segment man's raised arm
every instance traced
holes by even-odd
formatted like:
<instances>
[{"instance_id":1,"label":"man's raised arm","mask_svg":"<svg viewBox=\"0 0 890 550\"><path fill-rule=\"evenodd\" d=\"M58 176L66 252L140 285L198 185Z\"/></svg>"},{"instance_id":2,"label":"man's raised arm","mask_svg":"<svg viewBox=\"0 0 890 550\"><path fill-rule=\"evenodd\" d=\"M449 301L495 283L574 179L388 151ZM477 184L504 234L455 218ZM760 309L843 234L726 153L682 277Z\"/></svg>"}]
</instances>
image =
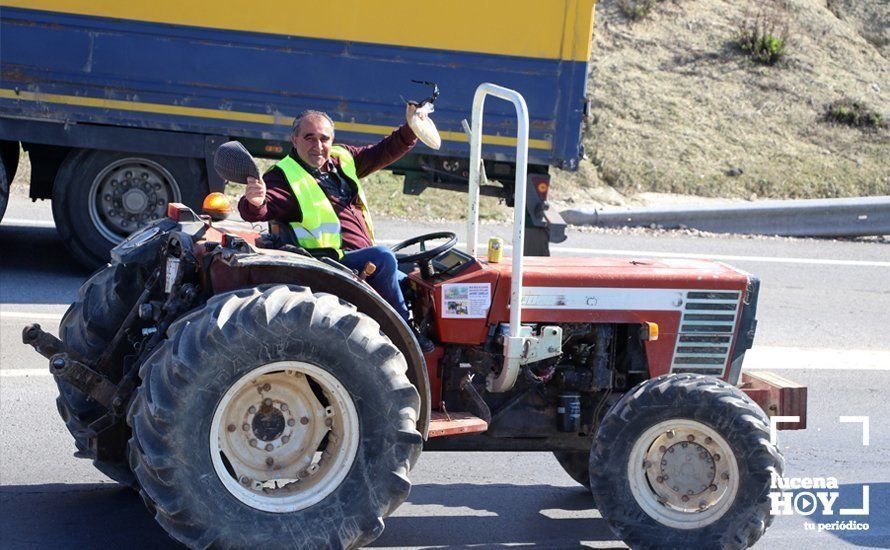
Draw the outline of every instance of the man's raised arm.
<instances>
[{"instance_id":1,"label":"man's raised arm","mask_svg":"<svg viewBox=\"0 0 890 550\"><path fill-rule=\"evenodd\" d=\"M388 136L375 145L360 147L346 146L355 160L358 178L362 178L388 166L401 158L416 145L417 141L416 135L406 122ZM413 114L413 106L409 105L406 114L406 120Z\"/></svg>"}]
</instances>

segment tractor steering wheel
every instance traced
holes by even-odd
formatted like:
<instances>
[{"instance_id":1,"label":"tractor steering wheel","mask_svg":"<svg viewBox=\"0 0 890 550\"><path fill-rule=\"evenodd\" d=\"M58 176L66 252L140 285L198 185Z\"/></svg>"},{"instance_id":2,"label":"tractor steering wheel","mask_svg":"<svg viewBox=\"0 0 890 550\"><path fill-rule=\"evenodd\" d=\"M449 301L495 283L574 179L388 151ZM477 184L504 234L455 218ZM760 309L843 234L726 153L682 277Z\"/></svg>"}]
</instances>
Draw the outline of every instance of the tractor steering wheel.
<instances>
[{"instance_id":1,"label":"tractor steering wheel","mask_svg":"<svg viewBox=\"0 0 890 550\"><path fill-rule=\"evenodd\" d=\"M399 264L410 263L416 262L420 264L427 264L430 260L451 249L457 244L457 236L454 232L446 231L431 233L410 238L392 246L391 249L395 254ZM434 239L448 239L445 243L428 250L426 248L426 242ZM416 244L420 244L420 252L409 254L399 254L398 252Z\"/></svg>"}]
</instances>

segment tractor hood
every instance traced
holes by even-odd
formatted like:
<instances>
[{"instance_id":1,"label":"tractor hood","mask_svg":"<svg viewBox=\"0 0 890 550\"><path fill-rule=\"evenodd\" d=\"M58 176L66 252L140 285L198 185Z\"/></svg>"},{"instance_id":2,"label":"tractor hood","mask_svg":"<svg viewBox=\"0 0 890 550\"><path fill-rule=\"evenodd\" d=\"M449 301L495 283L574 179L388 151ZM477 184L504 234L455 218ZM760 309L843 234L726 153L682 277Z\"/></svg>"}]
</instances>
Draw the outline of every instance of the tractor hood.
<instances>
[{"instance_id":1,"label":"tractor hood","mask_svg":"<svg viewBox=\"0 0 890 550\"><path fill-rule=\"evenodd\" d=\"M681 259L623 258L593 257L584 258L570 257L528 257L523 259L523 287L607 287L614 288L744 290L748 281L748 274L722 263L708 260ZM511 258L506 258L500 263L494 264L482 262L484 268L496 271L499 276L498 287L509 288L512 275Z\"/></svg>"}]
</instances>

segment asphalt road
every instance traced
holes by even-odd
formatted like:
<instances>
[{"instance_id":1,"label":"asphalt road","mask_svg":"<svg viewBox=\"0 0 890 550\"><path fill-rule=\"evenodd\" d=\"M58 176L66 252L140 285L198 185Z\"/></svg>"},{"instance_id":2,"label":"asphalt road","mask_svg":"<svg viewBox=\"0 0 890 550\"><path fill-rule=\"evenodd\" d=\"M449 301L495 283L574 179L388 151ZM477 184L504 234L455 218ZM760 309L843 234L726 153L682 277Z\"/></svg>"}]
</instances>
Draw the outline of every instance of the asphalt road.
<instances>
[{"instance_id":1,"label":"asphalt road","mask_svg":"<svg viewBox=\"0 0 890 550\"><path fill-rule=\"evenodd\" d=\"M718 258L762 277L757 341L748 362L751 368L770 368L809 387L809 429L780 434L779 442L787 460L786 477L836 477L839 496L834 515L779 516L757 548L840 548L860 546L890 548L890 428L884 420L890 413L890 348L886 335L890 321L890 243L689 236L646 232L572 232L555 254L611 254L627 256L702 255ZM114 484L84 461L73 458L73 444L54 408L55 388L44 359L20 343L21 327L35 320L51 331L87 275L75 265L51 225L48 205L13 198L0 229L0 530L2 548L93 547L167 548L172 544L145 509L137 495ZM589 494L565 475L551 455L543 453L426 453L412 473L413 490L407 502L388 520L386 530L374 547L489 546L535 545L549 548L622 547L596 512ZM380 220L380 233L392 241L450 225ZM870 525L867 531L817 531L819 524L852 520ZM868 445L863 445L863 423L841 423L839 416L869 416ZM868 495L868 513L839 517L839 508L860 508L865 491ZM506 226L486 226L479 237L510 234Z\"/></svg>"}]
</instances>

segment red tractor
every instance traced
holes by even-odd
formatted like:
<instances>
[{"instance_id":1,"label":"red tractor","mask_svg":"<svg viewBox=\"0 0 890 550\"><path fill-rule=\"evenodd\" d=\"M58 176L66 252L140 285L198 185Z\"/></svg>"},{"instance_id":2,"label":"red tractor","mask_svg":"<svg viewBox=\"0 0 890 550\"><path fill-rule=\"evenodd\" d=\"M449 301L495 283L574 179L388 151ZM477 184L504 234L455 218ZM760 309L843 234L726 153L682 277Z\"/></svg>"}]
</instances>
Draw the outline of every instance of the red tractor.
<instances>
[{"instance_id":1,"label":"red tractor","mask_svg":"<svg viewBox=\"0 0 890 550\"><path fill-rule=\"evenodd\" d=\"M805 389L774 376L743 376L740 365L754 337L758 279L724 264L708 261L514 257L498 263L475 253L483 99L490 94L515 102L520 119L518 165L523 165L528 119L521 95L492 85L482 85L474 102L468 251L457 250L454 233L427 235L398 245L414 327L437 344L433 351L423 354L410 327L356 272L297 247L284 226L263 234L236 222L216 221L173 203L164 217L114 248L111 265L91 276L62 320L58 339L31 324L22 337L48 359L59 388L58 408L82 456L116 481L136 487L162 527L175 539L191 547L358 547L381 535L384 520L409 496L411 471L422 450L551 451L572 478L590 488L600 512L619 537L635 548L687 546L741 548L755 543L770 523L770 474L782 474L784 460L770 437L770 416L794 415L805 425ZM517 175L514 250L522 250L525 174Z\"/></svg>"}]
</instances>

